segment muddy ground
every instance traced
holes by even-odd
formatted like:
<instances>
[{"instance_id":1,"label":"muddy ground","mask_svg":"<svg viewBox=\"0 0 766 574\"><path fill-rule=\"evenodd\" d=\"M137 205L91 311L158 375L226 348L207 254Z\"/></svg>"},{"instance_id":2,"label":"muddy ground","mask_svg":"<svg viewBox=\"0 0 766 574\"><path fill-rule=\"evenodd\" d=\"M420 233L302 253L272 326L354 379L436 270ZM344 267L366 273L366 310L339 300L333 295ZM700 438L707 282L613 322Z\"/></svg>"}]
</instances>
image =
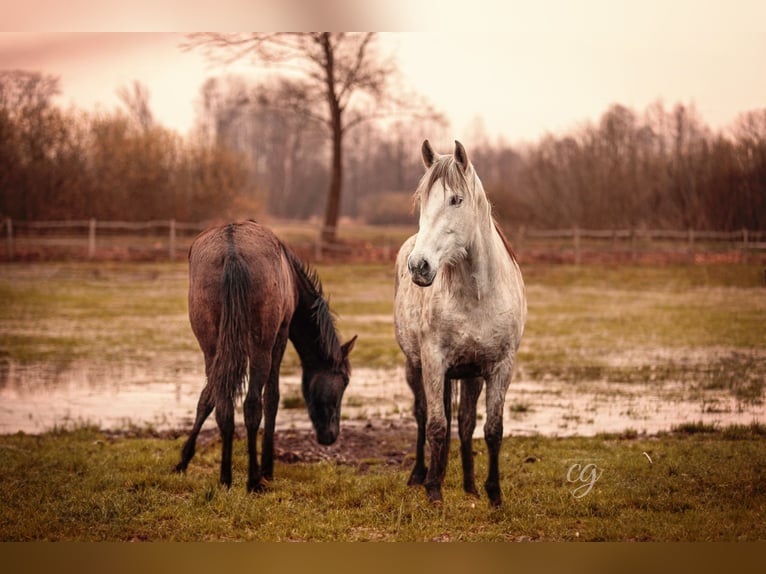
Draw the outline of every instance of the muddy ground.
<instances>
[{"instance_id":1,"label":"muddy ground","mask_svg":"<svg viewBox=\"0 0 766 574\"><path fill-rule=\"evenodd\" d=\"M374 465L381 465L395 469L410 469L414 460L416 433L416 424L402 421L385 420L344 422L341 427L341 433L335 444L328 446L323 446L318 443L312 430L304 429L285 429L275 431L275 459L285 463L313 463L328 460L340 464L359 467L360 471ZM187 430L153 431L135 429L137 430L105 431L108 435L116 437L147 437L173 439L187 437ZM198 451L209 448L220 449L220 438L217 428L208 428L201 431L197 444ZM235 440L246 440L246 431L244 425L237 425L235 431Z\"/></svg>"}]
</instances>

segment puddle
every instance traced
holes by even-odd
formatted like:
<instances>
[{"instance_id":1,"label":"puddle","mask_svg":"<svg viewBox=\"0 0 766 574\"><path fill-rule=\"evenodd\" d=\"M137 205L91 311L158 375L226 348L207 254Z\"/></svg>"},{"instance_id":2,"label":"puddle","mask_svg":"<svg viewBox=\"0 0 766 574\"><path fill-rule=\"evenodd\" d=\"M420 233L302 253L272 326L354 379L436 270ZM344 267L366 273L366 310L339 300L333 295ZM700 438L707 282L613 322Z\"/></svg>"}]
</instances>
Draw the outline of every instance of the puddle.
<instances>
[{"instance_id":1,"label":"puddle","mask_svg":"<svg viewBox=\"0 0 766 574\"><path fill-rule=\"evenodd\" d=\"M45 365L0 365L0 433L40 433L57 426L93 424L105 429L120 429L152 427L158 430L186 429L191 426L203 380L199 370L139 365L95 365L91 363L76 363L60 369ZM572 384L554 380L534 381L520 379L512 384L506 399L505 435L588 436L604 432L619 433L629 429L641 433L653 434L683 423L703 422L717 425L766 423L766 405L741 402L723 390L701 390L693 384L655 381L639 384L613 383L601 381ZM343 415L345 420L394 419L412 422L412 397L405 381L403 368L381 370L356 368L344 399ZM281 407L277 419L277 429L310 428L307 409ZM282 398L299 395L300 376L284 374L281 379ZM485 411L481 397L476 436L481 437ZM204 428L215 428L214 417L210 416ZM241 406L236 421L242 422Z\"/></svg>"}]
</instances>

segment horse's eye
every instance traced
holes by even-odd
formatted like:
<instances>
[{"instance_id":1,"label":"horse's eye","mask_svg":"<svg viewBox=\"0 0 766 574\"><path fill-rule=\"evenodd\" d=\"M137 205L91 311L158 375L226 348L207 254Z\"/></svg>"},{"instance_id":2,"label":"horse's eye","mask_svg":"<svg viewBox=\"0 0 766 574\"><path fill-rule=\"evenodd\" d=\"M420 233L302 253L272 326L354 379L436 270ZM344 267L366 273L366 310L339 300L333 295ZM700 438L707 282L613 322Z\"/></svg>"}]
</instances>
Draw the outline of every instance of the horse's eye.
<instances>
[{"instance_id":1,"label":"horse's eye","mask_svg":"<svg viewBox=\"0 0 766 574\"><path fill-rule=\"evenodd\" d=\"M457 206L461 205L463 201L463 197L458 195L454 195L450 197L450 201L449 202L450 206Z\"/></svg>"}]
</instances>

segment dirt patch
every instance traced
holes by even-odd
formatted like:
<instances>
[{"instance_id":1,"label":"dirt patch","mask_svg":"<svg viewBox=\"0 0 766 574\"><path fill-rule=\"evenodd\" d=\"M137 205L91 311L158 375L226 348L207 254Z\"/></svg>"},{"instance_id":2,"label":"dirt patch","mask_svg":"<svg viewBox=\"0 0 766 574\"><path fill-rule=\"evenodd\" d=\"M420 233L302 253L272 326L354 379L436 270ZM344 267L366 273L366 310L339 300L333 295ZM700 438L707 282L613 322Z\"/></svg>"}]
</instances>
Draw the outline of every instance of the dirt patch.
<instances>
[{"instance_id":1,"label":"dirt patch","mask_svg":"<svg viewBox=\"0 0 766 574\"><path fill-rule=\"evenodd\" d=\"M353 421L342 424L341 433L335 444L328 446L318 445L313 430L305 429L284 429L275 431L275 459L285 463L313 463L323 461L332 461L338 464L355 466L362 470L379 465L395 468L408 468L412 464L410 460L414 455L416 432L416 424L400 421L370 420L365 422ZM110 436L131 437L152 437L173 439L186 436L186 432L178 430L154 432L144 430L107 432ZM198 438L197 448L219 448L220 438L218 429L203 429ZM244 425L237 425L234 436L238 440L246 440L246 431Z\"/></svg>"},{"instance_id":2,"label":"dirt patch","mask_svg":"<svg viewBox=\"0 0 766 574\"><path fill-rule=\"evenodd\" d=\"M275 458L286 463L303 462L316 462L324 460L331 460L341 464L347 464L364 468L374 465L383 465L393 467L403 467L408 465L407 458L414 453L416 434L415 424L410 425L397 421L369 421L364 424L353 424L343 426L340 436L334 445L322 446L317 443L313 431L305 430L284 430L275 432Z\"/></svg>"}]
</instances>

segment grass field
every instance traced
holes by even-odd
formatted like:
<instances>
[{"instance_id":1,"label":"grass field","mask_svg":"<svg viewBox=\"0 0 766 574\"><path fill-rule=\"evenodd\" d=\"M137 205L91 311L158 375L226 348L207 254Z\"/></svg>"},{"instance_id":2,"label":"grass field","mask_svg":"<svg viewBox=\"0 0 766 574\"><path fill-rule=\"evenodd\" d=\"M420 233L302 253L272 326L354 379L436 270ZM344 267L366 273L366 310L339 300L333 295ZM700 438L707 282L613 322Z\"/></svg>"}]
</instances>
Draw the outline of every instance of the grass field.
<instances>
[{"instance_id":1,"label":"grass field","mask_svg":"<svg viewBox=\"0 0 766 574\"><path fill-rule=\"evenodd\" d=\"M766 289L759 265L587 266L553 266L537 264L524 267L529 309L527 327L519 356L521 376L539 379L549 375L574 381L590 378L614 377L626 379L697 375L709 379L708 384L728 385L745 395L761 393L766 368L751 356L764 350L766 315ZM186 263L166 264L96 263L51 263L30 266L22 264L3 265L0 280L0 295L5 303L0 310L0 361L65 363L77 359L100 361L180 361L198 350L186 317ZM353 356L353 366L389 367L403 362L392 333L393 271L391 264L342 264L317 266L344 339L358 333L360 337ZM290 351L284 367L296 370L296 356Z\"/></svg>"},{"instance_id":2,"label":"grass field","mask_svg":"<svg viewBox=\"0 0 766 574\"><path fill-rule=\"evenodd\" d=\"M373 466L364 468L327 462L312 464L277 464L270 490L259 496L245 494L246 457L242 441L236 442L234 487L228 491L217 484L218 447L203 450L184 476L170 473L181 446L178 440L114 438L92 429L40 436L8 436L0 438L0 538L7 540L188 540L353 541L372 540L421 541L623 540L681 541L766 540L766 428L754 425L714 433L706 432L628 440L613 437L552 439L538 437L506 439L502 455L504 507L496 510L462 493L454 451L445 484L445 504L437 509L428 505L423 490L406 487L406 471ZM601 474L591 490L577 499L580 467L593 463ZM477 471L484 475L486 457L482 444L477 442Z\"/></svg>"},{"instance_id":3,"label":"grass field","mask_svg":"<svg viewBox=\"0 0 766 574\"><path fill-rule=\"evenodd\" d=\"M169 473L180 450L181 439L119 437L86 427L37 435L0 436L0 540L763 540L766 503L766 441L763 424L721 428L694 424L657 436L515 437L504 440L501 467L505 506L498 511L461 493L456 453L452 453L443 508L429 508L421 491L404 486L408 469L376 464L277 464L275 482L263 496L246 496L243 481L246 465L243 440L235 443L235 485L229 492L217 487L218 444L202 449L184 477ZM519 355L517 381L555 381L577 386L604 380L651 385L680 380L695 390L716 389L750 405L764 400L766 299L762 268L756 265L580 266L525 265L529 310L527 329ZM37 265L8 264L0 268L0 371L12 365L65 365L73 361L116 364L128 362L197 370L200 355L186 318L186 264L50 263ZM318 265L344 338L360 335L351 360L355 367L391 368L403 362L392 329L393 273L390 265ZM582 499L571 494L581 484L567 480L574 465L594 465L602 474ZM484 441L476 441L477 477L484 478ZM285 372L297 371L297 359L291 349L284 363ZM509 405L523 415L524 404Z\"/></svg>"}]
</instances>

